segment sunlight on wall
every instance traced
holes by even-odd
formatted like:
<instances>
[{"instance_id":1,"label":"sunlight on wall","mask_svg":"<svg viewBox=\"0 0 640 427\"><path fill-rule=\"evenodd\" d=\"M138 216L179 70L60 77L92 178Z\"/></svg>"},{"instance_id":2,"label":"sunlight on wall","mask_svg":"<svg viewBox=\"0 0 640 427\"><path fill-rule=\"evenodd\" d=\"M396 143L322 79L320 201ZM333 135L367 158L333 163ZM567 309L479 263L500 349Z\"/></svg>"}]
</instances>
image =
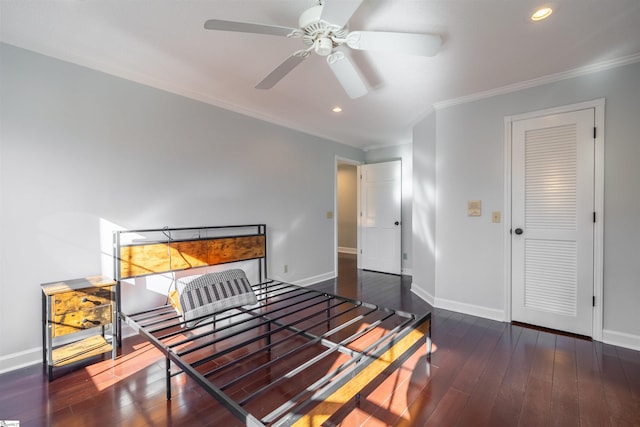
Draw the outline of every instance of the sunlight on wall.
<instances>
[{"instance_id":1,"label":"sunlight on wall","mask_svg":"<svg viewBox=\"0 0 640 427\"><path fill-rule=\"evenodd\" d=\"M289 264L290 260L294 258L288 252L291 245L288 239L294 238L300 235L304 235L303 224L306 222L304 216L299 215L292 219L289 227L285 231L275 230L269 227L268 245L267 249L268 253L267 259L268 263L269 278L287 281L291 282L291 277L295 275L296 270L296 266ZM277 263L274 263L274 253L278 259ZM287 265L286 270L284 265Z\"/></svg>"},{"instance_id":2,"label":"sunlight on wall","mask_svg":"<svg viewBox=\"0 0 640 427\"><path fill-rule=\"evenodd\" d=\"M103 218L100 218L99 225L101 260L101 274L104 276L114 278L113 249L113 232L124 230L124 228Z\"/></svg>"},{"instance_id":3,"label":"sunlight on wall","mask_svg":"<svg viewBox=\"0 0 640 427\"><path fill-rule=\"evenodd\" d=\"M258 263L250 261L239 262L212 266L190 268L183 270L129 278L121 280L121 310L125 312L131 312L143 310L166 303L166 298L171 290L175 289L175 281L187 276L198 275L234 268L239 268L244 270L250 282L256 285L260 280L260 272ZM126 245L145 242L163 242L195 239L233 236L238 230L223 230L193 228L178 230L161 230L120 233L120 245ZM106 219L100 218L101 271L104 276L116 278L114 260L114 232L118 231L123 232L125 228ZM184 259L189 257L189 254L181 253L177 255ZM167 250L174 252L175 248L167 244Z\"/></svg>"},{"instance_id":4,"label":"sunlight on wall","mask_svg":"<svg viewBox=\"0 0 640 427\"><path fill-rule=\"evenodd\" d=\"M430 227L430 219L429 214L434 214L435 210L436 198L435 183L430 180L424 180L413 188L413 201L414 205L413 214L413 226L415 231L413 237L426 245L430 252L437 258L435 239L435 230ZM416 170L428 170L431 163L426 159L424 154L418 153L414 153L414 161L417 165Z\"/></svg>"}]
</instances>

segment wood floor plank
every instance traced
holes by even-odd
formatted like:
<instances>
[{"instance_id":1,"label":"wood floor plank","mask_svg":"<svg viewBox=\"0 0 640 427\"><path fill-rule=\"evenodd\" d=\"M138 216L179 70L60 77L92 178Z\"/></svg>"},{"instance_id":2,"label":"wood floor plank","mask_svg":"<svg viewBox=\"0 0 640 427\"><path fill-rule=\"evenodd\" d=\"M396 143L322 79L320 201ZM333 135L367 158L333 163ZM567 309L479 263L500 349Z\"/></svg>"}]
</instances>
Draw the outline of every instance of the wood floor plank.
<instances>
[{"instance_id":1,"label":"wood floor plank","mask_svg":"<svg viewBox=\"0 0 640 427\"><path fill-rule=\"evenodd\" d=\"M456 377L452 387L460 391L467 393L471 393L475 387L481 374L485 369L490 360L490 356L493 352L497 343L501 336L501 331L493 329L487 329L484 333L468 359Z\"/></svg>"},{"instance_id":2,"label":"wood floor plank","mask_svg":"<svg viewBox=\"0 0 640 427\"><path fill-rule=\"evenodd\" d=\"M517 344L522 328L517 326L509 325L504 331L489 358L490 359L476 385L461 415L458 425L465 426L479 426L490 425L489 421L494 403L508 366L513 352Z\"/></svg>"},{"instance_id":3,"label":"wood floor plank","mask_svg":"<svg viewBox=\"0 0 640 427\"><path fill-rule=\"evenodd\" d=\"M606 401L614 423L636 425L640 425L640 411L633 395L633 391L638 384L630 385L617 351L616 347L608 344L603 344L595 348L597 349L600 360Z\"/></svg>"},{"instance_id":4,"label":"wood floor plank","mask_svg":"<svg viewBox=\"0 0 640 427\"><path fill-rule=\"evenodd\" d=\"M498 390L493 406L489 420L489 425L517 425L520 416L526 388L534 358L536 343L537 343L538 331L524 328L519 337L518 342L511 356L507 370Z\"/></svg>"},{"instance_id":5,"label":"wood floor plank","mask_svg":"<svg viewBox=\"0 0 640 427\"><path fill-rule=\"evenodd\" d=\"M579 426L580 422L578 399L578 390L575 345L575 338L559 335L556 340L556 349L554 363L554 370L552 392L552 400L550 416L551 425L560 427Z\"/></svg>"},{"instance_id":6,"label":"wood floor plank","mask_svg":"<svg viewBox=\"0 0 640 427\"><path fill-rule=\"evenodd\" d=\"M553 380L553 373L555 353L556 336L546 332L540 332L538 335L531 368L522 404L522 408L518 424L519 426L534 427L545 425L549 425L550 419L551 395Z\"/></svg>"},{"instance_id":7,"label":"wood floor plank","mask_svg":"<svg viewBox=\"0 0 640 427\"><path fill-rule=\"evenodd\" d=\"M601 373L599 363L592 342L587 340L576 340L575 344L576 352L577 377L578 383L578 401L580 412L580 425L586 427L591 426L595 427L608 425L610 421L607 412L604 390L601 378Z\"/></svg>"},{"instance_id":8,"label":"wood floor plank","mask_svg":"<svg viewBox=\"0 0 640 427\"><path fill-rule=\"evenodd\" d=\"M640 405L640 361L639 352L623 348L616 347L619 359L628 382L631 394L633 397L636 405Z\"/></svg>"},{"instance_id":9,"label":"wood floor plank","mask_svg":"<svg viewBox=\"0 0 640 427\"><path fill-rule=\"evenodd\" d=\"M450 388L441 400L428 420L424 425L427 427L452 426L456 424L461 412L469 398L469 394L460 391L453 388Z\"/></svg>"},{"instance_id":10,"label":"wood floor plank","mask_svg":"<svg viewBox=\"0 0 640 427\"><path fill-rule=\"evenodd\" d=\"M414 401L409 407L407 421L401 420L398 426L421 425L426 423L451 387L460 370L467 362L473 350L483 335L483 327L475 324L475 318L469 316L464 322L474 321L474 325L469 328L465 327L466 332L464 336L458 337L452 335L442 336L438 339L434 338L434 342L439 346L432 358L432 365L438 369L433 372L430 382L426 385L423 392L427 399L422 396ZM450 318L449 328L453 330L458 328L461 316L455 315Z\"/></svg>"}]
</instances>

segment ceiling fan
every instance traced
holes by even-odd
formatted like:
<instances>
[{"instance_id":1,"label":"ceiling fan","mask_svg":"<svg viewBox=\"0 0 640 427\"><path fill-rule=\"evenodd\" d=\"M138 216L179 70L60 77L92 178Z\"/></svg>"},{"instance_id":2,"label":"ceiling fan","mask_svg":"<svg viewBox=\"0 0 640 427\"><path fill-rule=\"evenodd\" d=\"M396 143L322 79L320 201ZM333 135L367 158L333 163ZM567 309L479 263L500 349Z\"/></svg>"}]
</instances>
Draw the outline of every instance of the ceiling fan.
<instances>
[{"instance_id":1,"label":"ceiling fan","mask_svg":"<svg viewBox=\"0 0 640 427\"><path fill-rule=\"evenodd\" d=\"M325 0L306 10L299 16L299 28L294 28L261 24L213 19L207 20L204 25L204 29L213 30L240 32L282 36L292 38L301 38L308 47L295 52L256 85L256 89L270 89L310 55L312 51L318 55L326 57L326 61L349 97L357 98L366 94L368 90L354 66L344 52L335 48L345 45L352 49L372 51L389 51L413 55L430 56L435 55L441 46L442 41L439 35L429 34L387 32L365 31L349 31L346 25L353 14L363 1Z\"/></svg>"}]
</instances>

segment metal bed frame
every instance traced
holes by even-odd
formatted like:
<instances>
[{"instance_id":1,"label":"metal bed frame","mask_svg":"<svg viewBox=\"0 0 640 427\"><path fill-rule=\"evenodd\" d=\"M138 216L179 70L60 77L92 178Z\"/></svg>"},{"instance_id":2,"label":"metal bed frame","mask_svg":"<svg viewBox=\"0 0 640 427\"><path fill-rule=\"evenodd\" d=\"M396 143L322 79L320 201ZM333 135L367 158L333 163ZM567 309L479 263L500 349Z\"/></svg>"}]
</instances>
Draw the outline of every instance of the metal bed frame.
<instances>
[{"instance_id":1,"label":"metal bed frame","mask_svg":"<svg viewBox=\"0 0 640 427\"><path fill-rule=\"evenodd\" d=\"M337 422L345 414L341 407L349 402L355 402L378 386L387 374L396 368L425 344L427 359L431 353L430 326L430 312L419 316L266 278L266 225L126 231L114 233L114 264L117 281L130 277L132 264L145 270L147 274L190 268L175 262L186 258L197 252L203 265L213 265L241 260L253 260L259 263L259 283L252 285L259 302L255 306L238 308L203 317L197 325L189 327L171 304L132 314L120 313L120 318L164 353L165 359L167 399L171 399L171 378L184 372L240 421L249 426L319 425L327 421ZM242 246L242 254L211 264L212 257L195 248L205 245L219 247L220 240L225 242L223 250L233 252L231 240ZM121 240L123 233L145 234L151 232L167 236L166 241L124 244ZM173 240L172 233L199 230L195 238ZM157 253L170 258L168 266L154 267L168 260L157 260ZM147 250L149 245L165 245L166 251ZM129 249L140 246L137 252L146 254L143 261ZM149 252L156 254L150 264L146 259ZM211 237L208 233L213 230L223 236ZM258 242L247 246L245 237Z\"/></svg>"}]
</instances>

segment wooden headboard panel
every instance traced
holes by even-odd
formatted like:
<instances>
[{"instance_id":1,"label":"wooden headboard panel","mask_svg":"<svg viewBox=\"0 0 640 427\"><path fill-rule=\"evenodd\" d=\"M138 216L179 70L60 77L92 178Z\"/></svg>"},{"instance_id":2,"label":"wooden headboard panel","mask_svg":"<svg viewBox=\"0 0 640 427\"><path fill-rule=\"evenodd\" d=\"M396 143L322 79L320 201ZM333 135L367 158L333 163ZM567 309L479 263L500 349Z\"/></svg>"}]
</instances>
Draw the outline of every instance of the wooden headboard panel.
<instances>
[{"instance_id":1,"label":"wooden headboard panel","mask_svg":"<svg viewBox=\"0 0 640 427\"><path fill-rule=\"evenodd\" d=\"M114 273L116 280L222 264L256 259L260 260L260 279L266 278L266 224L241 226L184 228L116 231L114 235ZM122 243L126 234L130 236L160 235L165 237L165 240L152 239L140 242ZM195 237L173 239L172 234L196 232Z\"/></svg>"}]
</instances>

